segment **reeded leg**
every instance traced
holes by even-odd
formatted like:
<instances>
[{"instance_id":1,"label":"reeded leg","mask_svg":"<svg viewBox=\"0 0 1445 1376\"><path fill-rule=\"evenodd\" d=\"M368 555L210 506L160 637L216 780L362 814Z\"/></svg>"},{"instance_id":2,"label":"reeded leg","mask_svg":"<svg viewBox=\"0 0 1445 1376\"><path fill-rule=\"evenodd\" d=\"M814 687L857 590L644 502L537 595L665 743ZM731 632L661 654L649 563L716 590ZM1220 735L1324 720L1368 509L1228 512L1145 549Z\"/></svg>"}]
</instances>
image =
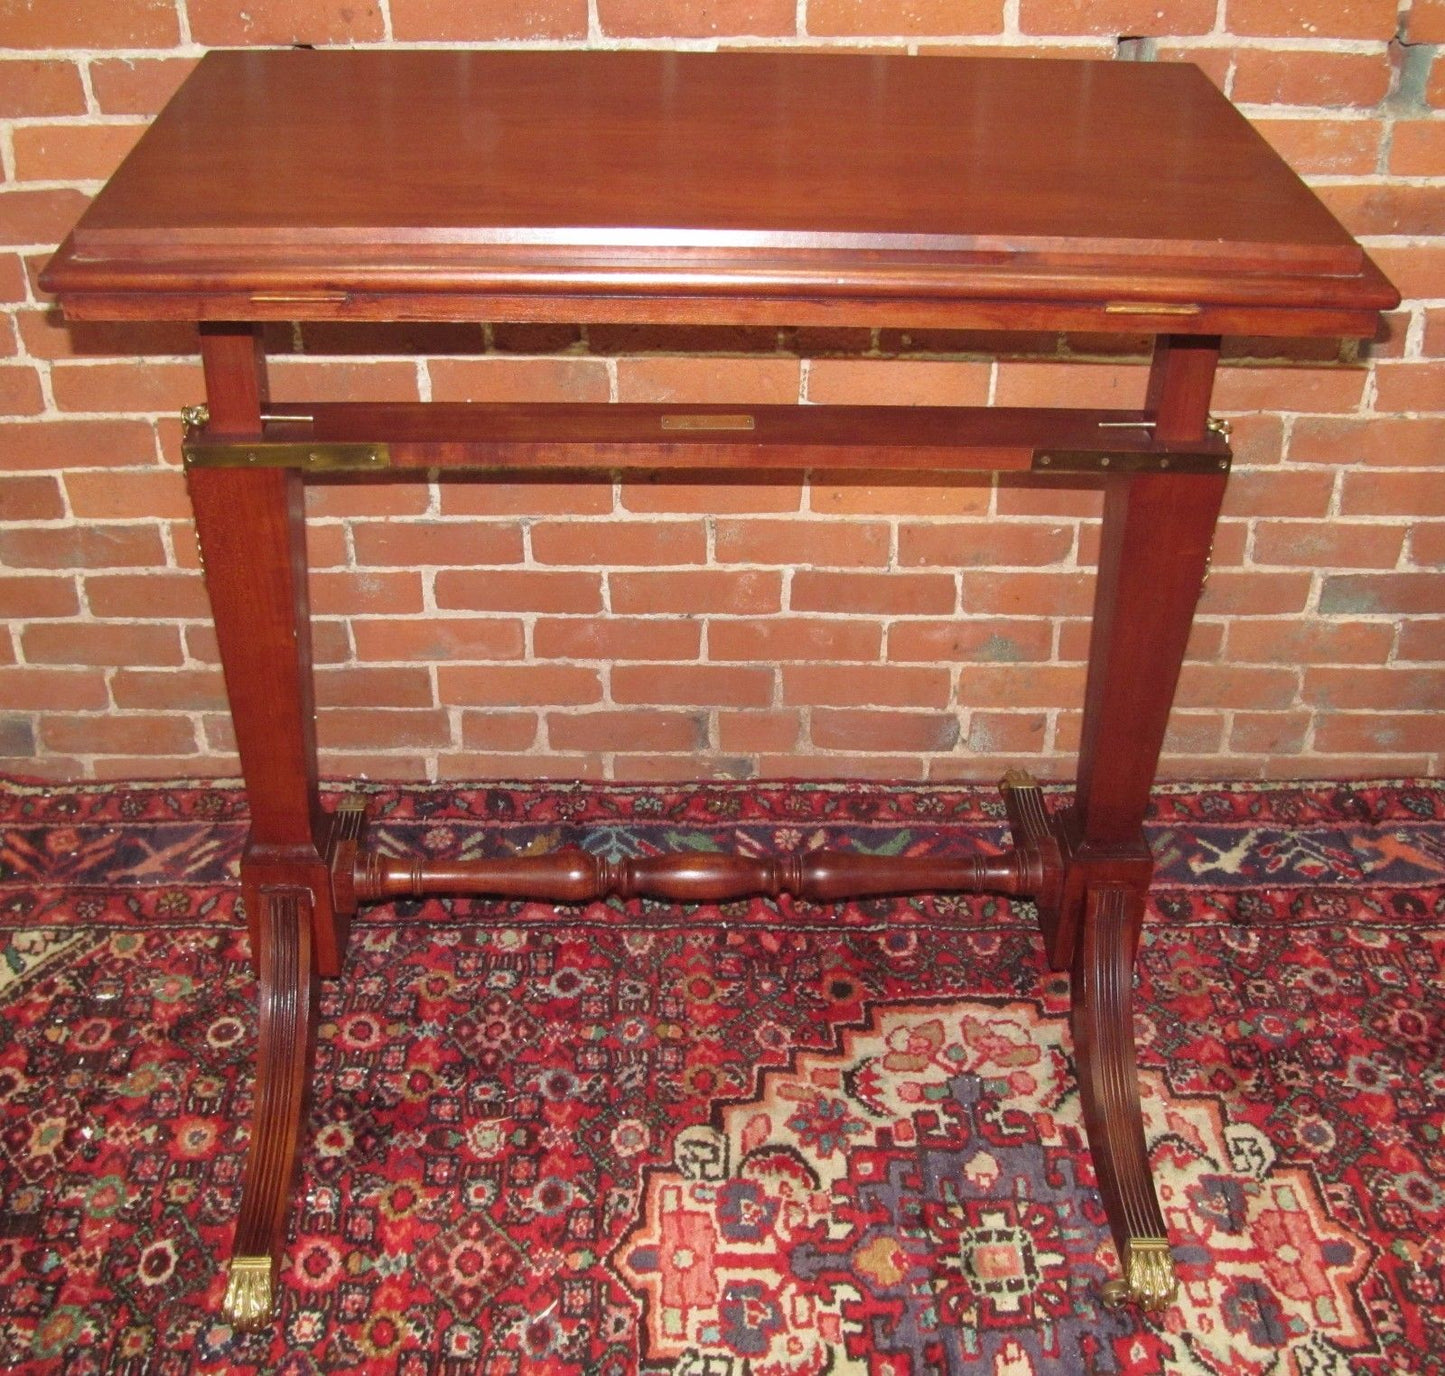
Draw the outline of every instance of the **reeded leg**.
<instances>
[{"instance_id":1,"label":"reeded leg","mask_svg":"<svg viewBox=\"0 0 1445 1376\"><path fill-rule=\"evenodd\" d=\"M246 893L248 909L254 904L260 956L260 1020L254 1114L243 1185L243 1193L223 1309L224 1318L240 1331L252 1331L270 1322L276 1279L284 1247L286 1219L300 1155L301 1135L305 1124L314 1040L317 980L312 954L309 900L304 890L254 890Z\"/></svg>"},{"instance_id":2,"label":"reeded leg","mask_svg":"<svg viewBox=\"0 0 1445 1376\"><path fill-rule=\"evenodd\" d=\"M1134 1302L1151 1311L1171 1304L1178 1290L1173 1261L1152 1180L1144 1135L1132 1025L1132 966L1144 904L1139 890L1127 885L1105 885L1089 889L1085 922L1073 976L1073 1035L1087 1131L1101 1191L1125 1277L1105 1284L1103 1295L1106 1303Z\"/></svg>"}]
</instances>

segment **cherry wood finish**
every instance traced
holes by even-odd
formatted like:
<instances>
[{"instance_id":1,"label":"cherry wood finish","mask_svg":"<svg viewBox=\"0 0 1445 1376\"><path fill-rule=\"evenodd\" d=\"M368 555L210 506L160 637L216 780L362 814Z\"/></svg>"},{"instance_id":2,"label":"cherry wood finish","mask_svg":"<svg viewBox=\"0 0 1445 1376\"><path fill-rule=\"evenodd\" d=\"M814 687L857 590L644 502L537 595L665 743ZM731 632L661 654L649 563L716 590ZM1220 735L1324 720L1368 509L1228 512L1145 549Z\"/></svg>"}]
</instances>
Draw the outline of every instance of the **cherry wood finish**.
<instances>
[{"instance_id":1,"label":"cherry wood finish","mask_svg":"<svg viewBox=\"0 0 1445 1376\"><path fill-rule=\"evenodd\" d=\"M447 890L580 902L608 895L697 900L790 892L824 902L857 895L982 887L1036 899L1049 962L1073 976L1075 1041L1088 1132L1123 1274L1107 1295L1162 1307L1176 1283L1144 1145L1131 1024L1131 976L1153 864L1141 826L1226 478L1229 450L1207 415L1221 333L1367 335L1399 297L1344 230L1203 77L1188 66L834 55L255 51L206 56L85 215L41 276L72 318L199 321L210 418L190 433L189 480L253 820L241 877L261 986L257 1105L225 1314L243 1328L268 1322L304 1117L317 977L341 972L348 918L360 902ZM818 852L770 859L688 854L610 863L578 851L450 865L385 857L368 846L361 797L324 814L317 791L301 492L308 472L333 463L390 472L681 470L698 474L852 468L880 476L942 470L1064 473L1106 492L1077 788L1071 807L1052 815L1031 780L1003 781L1014 846L1003 854L898 861ZM295 319L855 324L1145 332L1158 341L1143 411L269 403L256 322Z\"/></svg>"}]
</instances>

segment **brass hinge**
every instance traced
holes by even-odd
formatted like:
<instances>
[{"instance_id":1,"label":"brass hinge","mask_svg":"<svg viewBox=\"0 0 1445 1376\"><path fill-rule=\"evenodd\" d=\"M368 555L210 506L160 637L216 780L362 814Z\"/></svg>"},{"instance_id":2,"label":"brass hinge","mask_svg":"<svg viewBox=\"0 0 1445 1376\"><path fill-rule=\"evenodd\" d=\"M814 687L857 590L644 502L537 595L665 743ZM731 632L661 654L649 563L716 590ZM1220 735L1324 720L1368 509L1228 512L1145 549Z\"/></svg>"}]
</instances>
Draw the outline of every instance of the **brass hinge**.
<instances>
[{"instance_id":1,"label":"brass hinge","mask_svg":"<svg viewBox=\"0 0 1445 1376\"><path fill-rule=\"evenodd\" d=\"M232 441L189 439L183 443L184 463L189 468L253 467L258 468L293 468L306 472L355 472L384 470L390 466L390 448L383 443L254 440Z\"/></svg>"},{"instance_id":2,"label":"brass hinge","mask_svg":"<svg viewBox=\"0 0 1445 1376\"><path fill-rule=\"evenodd\" d=\"M1128 450L1114 451L1049 449L1035 452L1031 466L1033 471L1080 473L1147 473L1158 472L1201 473L1228 470L1232 458L1228 453L1208 452L1147 452Z\"/></svg>"}]
</instances>

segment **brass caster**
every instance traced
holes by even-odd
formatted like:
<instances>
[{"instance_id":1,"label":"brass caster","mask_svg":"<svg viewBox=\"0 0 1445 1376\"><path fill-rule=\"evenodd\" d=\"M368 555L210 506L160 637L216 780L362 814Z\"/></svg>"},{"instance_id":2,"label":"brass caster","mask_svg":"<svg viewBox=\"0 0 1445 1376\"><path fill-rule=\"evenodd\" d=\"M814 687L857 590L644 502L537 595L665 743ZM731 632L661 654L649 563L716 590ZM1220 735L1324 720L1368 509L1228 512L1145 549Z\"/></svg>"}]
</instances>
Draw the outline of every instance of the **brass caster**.
<instances>
[{"instance_id":1,"label":"brass caster","mask_svg":"<svg viewBox=\"0 0 1445 1376\"><path fill-rule=\"evenodd\" d=\"M272 1261L271 1257L237 1256L230 1261L228 1284L223 1304L223 1318L238 1332L254 1332L266 1327L270 1323L273 1299L272 1278Z\"/></svg>"},{"instance_id":2,"label":"brass caster","mask_svg":"<svg viewBox=\"0 0 1445 1376\"><path fill-rule=\"evenodd\" d=\"M1125 1277L1104 1283L1101 1289L1101 1300L1112 1309L1132 1302L1148 1312L1160 1312L1173 1303L1177 1296L1179 1284L1168 1242L1162 1238L1134 1238L1127 1243L1124 1264Z\"/></svg>"}]
</instances>

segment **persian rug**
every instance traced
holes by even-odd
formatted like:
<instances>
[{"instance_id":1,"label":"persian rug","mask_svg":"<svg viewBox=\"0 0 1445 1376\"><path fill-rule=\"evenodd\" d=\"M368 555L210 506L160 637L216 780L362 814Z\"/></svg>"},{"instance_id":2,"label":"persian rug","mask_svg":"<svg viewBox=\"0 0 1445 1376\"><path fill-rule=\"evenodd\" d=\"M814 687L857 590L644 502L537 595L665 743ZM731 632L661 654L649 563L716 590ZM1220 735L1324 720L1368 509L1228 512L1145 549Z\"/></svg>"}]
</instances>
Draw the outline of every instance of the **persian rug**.
<instances>
[{"instance_id":1,"label":"persian rug","mask_svg":"<svg viewBox=\"0 0 1445 1376\"><path fill-rule=\"evenodd\" d=\"M1160 864L1139 965L1137 1024L1148 1141L1183 1283L1178 1304L1156 1319L1101 1307L1096 1294L1115 1264L1084 1139L1067 1029L1067 978L1046 970L1031 904L980 895L813 905L430 901L369 909L354 927L345 978L325 986L308 1142L273 1330L242 1337L218 1320L251 1110L255 992L233 883L246 823L235 788L170 784L0 787L0 1367L15 1373L435 1373L725 1376L1130 1373L1245 1376L1445 1371L1445 783L1160 787L1149 829ZM613 857L688 847L773 852L827 845L906 855L1004 846L1007 832L995 791L953 786L712 784L680 787L370 787L375 836L387 850L464 858L578 844Z\"/></svg>"}]
</instances>

